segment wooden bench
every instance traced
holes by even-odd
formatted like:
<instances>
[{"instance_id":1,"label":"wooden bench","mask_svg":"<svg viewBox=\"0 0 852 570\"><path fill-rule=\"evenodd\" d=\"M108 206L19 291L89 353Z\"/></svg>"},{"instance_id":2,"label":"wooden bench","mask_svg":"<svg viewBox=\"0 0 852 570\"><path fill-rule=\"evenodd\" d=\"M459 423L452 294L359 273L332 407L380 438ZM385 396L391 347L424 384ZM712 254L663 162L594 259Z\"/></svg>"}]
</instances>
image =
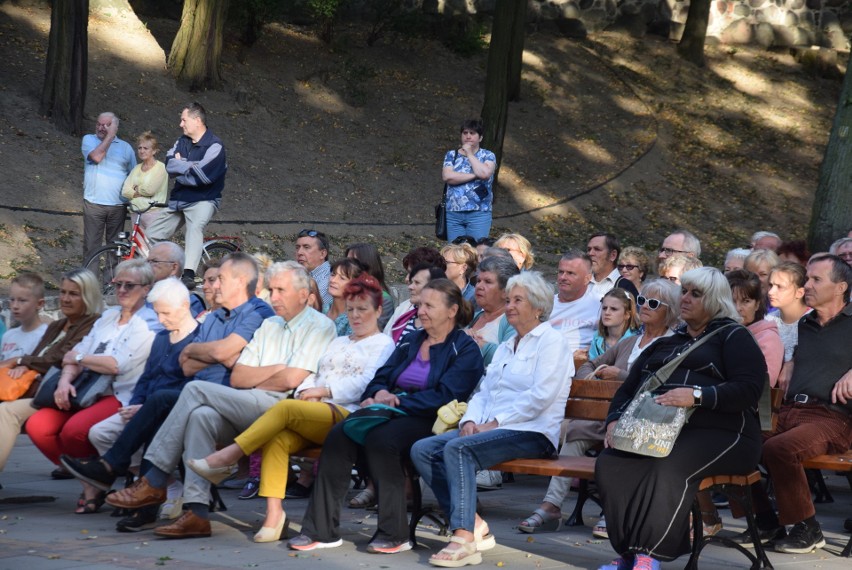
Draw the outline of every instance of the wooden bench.
<instances>
[{"instance_id":1,"label":"wooden bench","mask_svg":"<svg viewBox=\"0 0 852 570\"><path fill-rule=\"evenodd\" d=\"M841 472L852 473L852 449L842 454L827 455L820 455L803 461L802 465L805 469L822 470L827 470ZM852 536L841 553L841 556L846 557L852 556ZM824 502L832 502L830 494L827 494L829 500ZM819 479L821 482L821 473Z\"/></svg>"}]
</instances>

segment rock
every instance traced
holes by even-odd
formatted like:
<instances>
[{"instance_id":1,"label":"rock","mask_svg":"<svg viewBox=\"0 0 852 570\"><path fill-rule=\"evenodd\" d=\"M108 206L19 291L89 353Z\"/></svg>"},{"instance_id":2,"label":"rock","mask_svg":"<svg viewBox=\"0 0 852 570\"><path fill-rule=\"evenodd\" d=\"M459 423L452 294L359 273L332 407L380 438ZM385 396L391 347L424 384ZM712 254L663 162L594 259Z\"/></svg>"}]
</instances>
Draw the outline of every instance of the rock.
<instances>
[{"instance_id":1,"label":"rock","mask_svg":"<svg viewBox=\"0 0 852 570\"><path fill-rule=\"evenodd\" d=\"M612 27L612 28L626 31L631 37L640 38L644 37L647 32L647 25L644 17L640 14L627 14L623 12L616 19Z\"/></svg>"},{"instance_id":2,"label":"rock","mask_svg":"<svg viewBox=\"0 0 852 570\"><path fill-rule=\"evenodd\" d=\"M803 69L809 73L816 76L830 78L836 78L840 77L840 73L837 67L837 50L826 48L794 47L790 51L796 61L800 63Z\"/></svg>"},{"instance_id":3,"label":"rock","mask_svg":"<svg viewBox=\"0 0 852 570\"><path fill-rule=\"evenodd\" d=\"M579 0L579 6L581 10L589 10L594 4L594 0Z\"/></svg>"},{"instance_id":4,"label":"rock","mask_svg":"<svg viewBox=\"0 0 852 570\"><path fill-rule=\"evenodd\" d=\"M787 0L786 7L791 10L797 11L803 8L805 4L805 0Z\"/></svg>"},{"instance_id":5,"label":"rock","mask_svg":"<svg viewBox=\"0 0 852 570\"><path fill-rule=\"evenodd\" d=\"M726 44L746 44L751 43L754 35L752 27L744 18L733 22L721 32L720 37L721 41Z\"/></svg>"},{"instance_id":6,"label":"rock","mask_svg":"<svg viewBox=\"0 0 852 570\"><path fill-rule=\"evenodd\" d=\"M561 14L563 18L568 19L576 19L580 18L581 14L580 8L578 6L575 2L569 2L561 6Z\"/></svg>"},{"instance_id":7,"label":"rock","mask_svg":"<svg viewBox=\"0 0 852 570\"><path fill-rule=\"evenodd\" d=\"M604 29L610 22L610 20L604 10L599 8L594 8L587 11L583 16L583 21L587 29L593 31L599 31Z\"/></svg>"},{"instance_id":8,"label":"rock","mask_svg":"<svg viewBox=\"0 0 852 570\"><path fill-rule=\"evenodd\" d=\"M752 11L748 5L742 4L737 4L734 8L733 13L737 16L746 17L750 15Z\"/></svg>"},{"instance_id":9,"label":"rock","mask_svg":"<svg viewBox=\"0 0 852 570\"><path fill-rule=\"evenodd\" d=\"M795 26L799 23L799 19L797 15L791 11L787 11L784 16L783 25L792 27Z\"/></svg>"},{"instance_id":10,"label":"rock","mask_svg":"<svg viewBox=\"0 0 852 570\"><path fill-rule=\"evenodd\" d=\"M847 51L849 48L849 41L845 34L840 30L830 30L828 31L823 31L822 35L825 41L824 42L827 46L836 50L840 50Z\"/></svg>"},{"instance_id":11,"label":"rock","mask_svg":"<svg viewBox=\"0 0 852 570\"><path fill-rule=\"evenodd\" d=\"M677 22L671 22L669 28L669 32L668 37L670 41L679 42L681 41L684 30L684 24Z\"/></svg>"},{"instance_id":12,"label":"rock","mask_svg":"<svg viewBox=\"0 0 852 570\"><path fill-rule=\"evenodd\" d=\"M756 44L764 48L769 48L773 46L774 42L774 32L772 27L769 23L761 22L754 26L754 40Z\"/></svg>"},{"instance_id":13,"label":"rock","mask_svg":"<svg viewBox=\"0 0 852 570\"><path fill-rule=\"evenodd\" d=\"M562 35L568 38L575 39L586 39L588 35L585 25L582 20L565 18L563 19L558 19L556 23L559 30Z\"/></svg>"},{"instance_id":14,"label":"rock","mask_svg":"<svg viewBox=\"0 0 852 570\"><path fill-rule=\"evenodd\" d=\"M752 8L759 8L765 4L767 0L749 0L749 6Z\"/></svg>"}]
</instances>

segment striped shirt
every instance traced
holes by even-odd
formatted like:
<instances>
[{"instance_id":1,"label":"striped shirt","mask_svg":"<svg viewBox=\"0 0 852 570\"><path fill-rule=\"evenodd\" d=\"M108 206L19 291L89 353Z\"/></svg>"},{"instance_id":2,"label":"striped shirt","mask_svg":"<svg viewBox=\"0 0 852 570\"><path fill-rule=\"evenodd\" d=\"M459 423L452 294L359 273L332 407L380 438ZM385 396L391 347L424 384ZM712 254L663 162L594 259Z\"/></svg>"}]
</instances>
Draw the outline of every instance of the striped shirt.
<instances>
[{"instance_id":1,"label":"striped shirt","mask_svg":"<svg viewBox=\"0 0 852 570\"><path fill-rule=\"evenodd\" d=\"M128 143L118 138L113 140L103 160L99 163L89 160L89 155L101 142L94 133L83 136L81 148L84 159L84 200L94 204L110 206L125 204L121 194L123 183L137 162L133 149Z\"/></svg>"}]
</instances>

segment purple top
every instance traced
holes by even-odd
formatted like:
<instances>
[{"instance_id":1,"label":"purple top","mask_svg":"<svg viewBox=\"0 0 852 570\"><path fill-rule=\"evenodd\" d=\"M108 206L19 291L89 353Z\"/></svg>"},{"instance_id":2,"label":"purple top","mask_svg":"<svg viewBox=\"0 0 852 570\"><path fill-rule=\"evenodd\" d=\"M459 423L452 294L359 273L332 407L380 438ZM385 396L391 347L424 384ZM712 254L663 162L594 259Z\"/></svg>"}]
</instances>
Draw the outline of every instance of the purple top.
<instances>
[{"instance_id":1,"label":"purple top","mask_svg":"<svg viewBox=\"0 0 852 570\"><path fill-rule=\"evenodd\" d=\"M423 360L419 351L416 357L410 364L399 376L396 382L396 387L407 392L414 392L422 390L426 387L430 368L430 362Z\"/></svg>"}]
</instances>

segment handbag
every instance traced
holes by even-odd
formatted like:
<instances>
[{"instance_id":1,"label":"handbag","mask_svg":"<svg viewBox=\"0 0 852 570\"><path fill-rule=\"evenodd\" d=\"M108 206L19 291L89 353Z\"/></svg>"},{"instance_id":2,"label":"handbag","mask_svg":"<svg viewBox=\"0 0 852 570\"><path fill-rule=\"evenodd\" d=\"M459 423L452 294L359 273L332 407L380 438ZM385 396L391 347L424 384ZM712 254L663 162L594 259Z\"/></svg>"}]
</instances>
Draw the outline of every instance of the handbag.
<instances>
[{"instance_id":1,"label":"handbag","mask_svg":"<svg viewBox=\"0 0 852 570\"><path fill-rule=\"evenodd\" d=\"M652 457L661 458L669 455L682 428L695 409L678 406L664 406L655 402L654 391L664 385L674 371L691 351L695 349L719 332L735 325L730 324L718 328L694 343L675 358L652 374L641 387L617 422L611 437L612 447L619 450Z\"/></svg>"},{"instance_id":2,"label":"handbag","mask_svg":"<svg viewBox=\"0 0 852 570\"><path fill-rule=\"evenodd\" d=\"M399 409L382 404L371 404L371 405L358 409L347 416L343 421L343 431L349 438L359 444L364 445L365 439L369 431L395 417L406 416L407 413Z\"/></svg>"},{"instance_id":3,"label":"handbag","mask_svg":"<svg viewBox=\"0 0 852 570\"><path fill-rule=\"evenodd\" d=\"M0 371L0 401L13 401L19 399L27 393L32 385L40 375L37 371L29 369L18 378L12 378L8 375L11 368L2 368Z\"/></svg>"},{"instance_id":4,"label":"handbag","mask_svg":"<svg viewBox=\"0 0 852 570\"><path fill-rule=\"evenodd\" d=\"M466 402L458 402L458 400L454 400L440 407L437 412L437 417L432 429L433 434L438 435L457 428L461 419L466 412L468 406Z\"/></svg>"},{"instance_id":5,"label":"handbag","mask_svg":"<svg viewBox=\"0 0 852 570\"><path fill-rule=\"evenodd\" d=\"M446 204L447 198L448 184L443 185L441 200L439 204L435 206L435 234L438 239L446 240L448 236L447 227ZM457 155L457 151L454 152L453 162L455 162Z\"/></svg>"},{"instance_id":6,"label":"handbag","mask_svg":"<svg viewBox=\"0 0 852 570\"><path fill-rule=\"evenodd\" d=\"M70 411L77 411L91 406L112 389L113 376L102 374L86 369L72 382L77 394L69 399ZM57 388L62 371L58 369L55 373L45 378L42 383L31 404L36 409L46 408L59 409L56 404L54 394Z\"/></svg>"}]
</instances>

